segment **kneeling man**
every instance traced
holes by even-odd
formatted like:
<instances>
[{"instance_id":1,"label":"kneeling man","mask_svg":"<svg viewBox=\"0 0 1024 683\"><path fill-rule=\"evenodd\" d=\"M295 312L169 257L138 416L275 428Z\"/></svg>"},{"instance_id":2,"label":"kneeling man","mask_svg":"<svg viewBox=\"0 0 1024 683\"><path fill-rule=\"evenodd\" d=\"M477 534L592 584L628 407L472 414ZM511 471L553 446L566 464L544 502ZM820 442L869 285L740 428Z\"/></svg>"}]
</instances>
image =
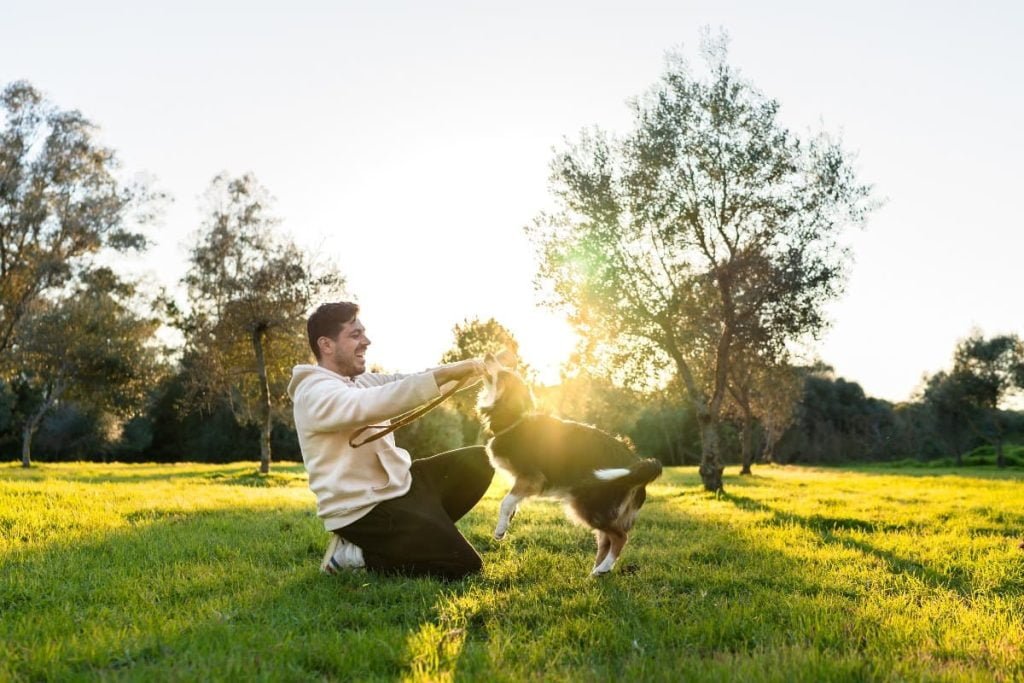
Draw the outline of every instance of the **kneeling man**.
<instances>
[{"instance_id":1,"label":"kneeling man","mask_svg":"<svg viewBox=\"0 0 1024 683\"><path fill-rule=\"evenodd\" d=\"M388 420L435 398L455 382L484 374L482 360L465 360L411 375L366 373L365 352L370 343L353 302L322 304L307 320L308 341L318 364L295 366L288 391L293 401L295 424L311 490L317 497L318 513L331 537L320 569L328 573L364 566L369 570L456 579L482 569L481 558L454 524L480 500L490 483L494 473L483 446L468 447L413 461L408 452L395 445L393 434L354 448L348 443L358 428Z\"/></svg>"}]
</instances>

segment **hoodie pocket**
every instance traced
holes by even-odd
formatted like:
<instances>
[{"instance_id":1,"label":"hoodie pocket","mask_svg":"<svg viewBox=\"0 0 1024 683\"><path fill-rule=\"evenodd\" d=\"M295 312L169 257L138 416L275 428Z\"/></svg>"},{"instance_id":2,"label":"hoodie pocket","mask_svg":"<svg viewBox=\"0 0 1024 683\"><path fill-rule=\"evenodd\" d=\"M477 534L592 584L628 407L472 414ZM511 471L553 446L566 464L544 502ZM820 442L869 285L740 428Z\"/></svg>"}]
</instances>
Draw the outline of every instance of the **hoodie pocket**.
<instances>
[{"instance_id":1,"label":"hoodie pocket","mask_svg":"<svg viewBox=\"0 0 1024 683\"><path fill-rule=\"evenodd\" d=\"M384 471L386 477L385 482L381 485L372 487L372 490L378 492L401 487L405 482L409 475L409 468L411 463L406 460L400 453L395 450L389 449L383 449L376 453L379 465Z\"/></svg>"}]
</instances>

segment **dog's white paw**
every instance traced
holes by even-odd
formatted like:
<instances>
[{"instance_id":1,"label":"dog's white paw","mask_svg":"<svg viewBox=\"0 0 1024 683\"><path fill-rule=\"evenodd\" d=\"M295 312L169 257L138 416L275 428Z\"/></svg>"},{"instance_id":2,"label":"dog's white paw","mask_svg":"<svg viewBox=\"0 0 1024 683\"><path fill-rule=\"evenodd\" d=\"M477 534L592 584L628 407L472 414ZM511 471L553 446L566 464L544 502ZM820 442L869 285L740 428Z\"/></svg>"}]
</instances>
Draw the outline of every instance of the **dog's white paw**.
<instances>
[{"instance_id":1,"label":"dog's white paw","mask_svg":"<svg viewBox=\"0 0 1024 683\"><path fill-rule=\"evenodd\" d=\"M501 531L495 530L493 537L495 540L502 541L505 536L507 532L507 531L503 530Z\"/></svg>"},{"instance_id":2,"label":"dog's white paw","mask_svg":"<svg viewBox=\"0 0 1024 683\"><path fill-rule=\"evenodd\" d=\"M597 577L606 575L610 573L614 567L617 558L609 552L602 561L594 566L591 575Z\"/></svg>"}]
</instances>

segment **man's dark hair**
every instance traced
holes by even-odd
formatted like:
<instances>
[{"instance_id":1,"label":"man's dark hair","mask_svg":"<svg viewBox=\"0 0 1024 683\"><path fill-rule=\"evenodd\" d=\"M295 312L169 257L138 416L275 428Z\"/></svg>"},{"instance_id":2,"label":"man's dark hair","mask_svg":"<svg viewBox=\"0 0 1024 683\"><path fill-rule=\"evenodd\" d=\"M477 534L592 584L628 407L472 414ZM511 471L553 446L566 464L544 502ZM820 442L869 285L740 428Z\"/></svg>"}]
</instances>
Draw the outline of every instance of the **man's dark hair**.
<instances>
[{"instance_id":1,"label":"man's dark hair","mask_svg":"<svg viewBox=\"0 0 1024 683\"><path fill-rule=\"evenodd\" d=\"M307 323L307 329L309 345L316 359L320 361L320 352L317 341L320 337L327 337L333 339L339 334L345 324L355 319L359 311L359 306L352 302L322 303L309 317Z\"/></svg>"}]
</instances>

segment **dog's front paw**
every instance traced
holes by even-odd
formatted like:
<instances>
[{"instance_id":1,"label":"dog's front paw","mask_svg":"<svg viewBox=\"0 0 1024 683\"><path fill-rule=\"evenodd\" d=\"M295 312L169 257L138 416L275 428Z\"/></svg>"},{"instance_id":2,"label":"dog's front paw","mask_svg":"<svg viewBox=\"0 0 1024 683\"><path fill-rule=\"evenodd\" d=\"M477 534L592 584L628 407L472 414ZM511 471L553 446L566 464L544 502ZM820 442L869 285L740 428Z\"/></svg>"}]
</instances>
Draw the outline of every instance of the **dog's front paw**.
<instances>
[{"instance_id":1,"label":"dog's front paw","mask_svg":"<svg viewBox=\"0 0 1024 683\"><path fill-rule=\"evenodd\" d=\"M497 528L494 532L493 537L495 540L500 541L506 536L507 530L497 530Z\"/></svg>"},{"instance_id":2,"label":"dog's front paw","mask_svg":"<svg viewBox=\"0 0 1024 683\"><path fill-rule=\"evenodd\" d=\"M594 578L599 578L607 576L611 574L611 569L604 569L600 567L595 567L589 575Z\"/></svg>"}]
</instances>

